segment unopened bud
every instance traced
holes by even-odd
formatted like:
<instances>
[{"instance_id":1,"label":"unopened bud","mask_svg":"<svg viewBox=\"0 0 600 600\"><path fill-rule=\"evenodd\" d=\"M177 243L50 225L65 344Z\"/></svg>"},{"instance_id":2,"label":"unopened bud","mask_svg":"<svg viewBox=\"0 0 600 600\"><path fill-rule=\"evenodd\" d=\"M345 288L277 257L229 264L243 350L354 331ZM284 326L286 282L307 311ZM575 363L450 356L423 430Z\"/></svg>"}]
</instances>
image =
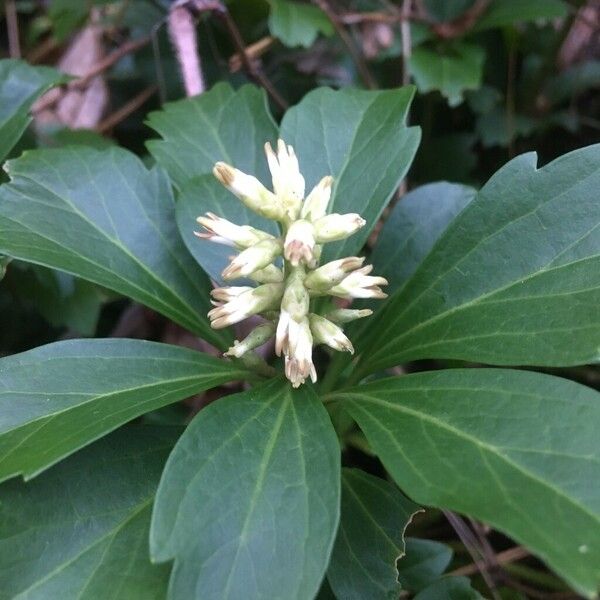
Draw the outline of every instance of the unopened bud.
<instances>
[{"instance_id":1,"label":"unopened bud","mask_svg":"<svg viewBox=\"0 0 600 600\"><path fill-rule=\"evenodd\" d=\"M372 271L372 265L368 265L351 273L339 284L333 287L329 290L329 294L339 297L346 298L386 298L387 294L384 293L379 286L388 285L387 281L384 277L370 276L367 275Z\"/></svg>"},{"instance_id":2,"label":"unopened bud","mask_svg":"<svg viewBox=\"0 0 600 600\"><path fill-rule=\"evenodd\" d=\"M315 186L304 202L301 209L301 218L313 222L325 216L331 195L331 191L333 179L330 175L322 178L320 182Z\"/></svg>"},{"instance_id":3,"label":"unopened bud","mask_svg":"<svg viewBox=\"0 0 600 600\"><path fill-rule=\"evenodd\" d=\"M249 226L240 226L233 223L210 212L204 216L198 217L196 221L208 231L204 232L193 232L197 237L218 243L240 248L246 248L266 239L273 239L272 235Z\"/></svg>"},{"instance_id":4,"label":"unopened bud","mask_svg":"<svg viewBox=\"0 0 600 600\"><path fill-rule=\"evenodd\" d=\"M249 208L261 216L271 219L280 220L284 218L286 214L285 208L275 195L266 188L259 180L252 176L246 174L222 162L217 162L213 169L213 173L218 180L229 190L233 193Z\"/></svg>"},{"instance_id":5,"label":"unopened bud","mask_svg":"<svg viewBox=\"0 0 600 600\"><path fill-rule=\"evenodd\" d=\"M347 351L353 354L354 350L352 344L343 332L341 328L324 317L314 314L310 314L309 317L310 326L313 338L315 344L324 344L338 351Z\"/></svg>"},{"instance_id":6,"label":"unopened bud","mask_svg":"<svg viewBox=\"0 0 600 600\"><path fill-rule=\"evenodd\" d=\"M366 317L372 315L373 311L369 309L336 309L327 314L326 318L332 321L339 323L348 323L358 319Z\"/></svg>"},{"instance_id":7,"label":"unopened bud","mask_svg":"<svg viewBox=\"0 0 600 600\"><path fill-rule=\"evenodd\" d=\"M231 286L227 287L222 287L213 289L210 293L213 299L219 303L229 302L230 301L244 293L252 291L255 288L248 286Z\"/></svg>"},{"instance_id":8,"label":"unopened bud","mask_svg":"<svg viewBox=\"0 0 600 600\"><path fill-rule=\"evenodd\" d=\"M239 358L247 352L265 344L268 340L274 336L275 332L275 324L268 322L254 328L246 338L240 342L236 340L233 347L232 345L224 355Z\"/></svg>"},{"instance_id":9,"label":"unopened bud","mask_svg":"<svg viewBox=\"0 0 600 600\"><path fill-rule=\"evenodd\" d=\"M305 286L312 291L326 291L341 282L347 275L350 272L361 267L364 261L364 257L347 257L349 258L340 259L330 262L309 273L304 282Z\"/></svg>"},{"instance_id":10,"label":"unopened bud","mask_svg":"<svg viewBox=\"0 0 600 600\"><path fill-rule=\"evenodd\" d=\"M290 339L289 344L286 350L285 363L285 368L286 376L295 388L304 383L309 376L314 383L316 380L316 371L312 359L312 352L313 340L308 318L304 317L297 325L296 333L293 339Z\"/></svg>"},{"instance_id":11,"label":"unopened bud","mask_svg":"<svg viewBox=\"0 0 600 600\"><path fill-rule=\"evenodd\" d=\"M334 213L323 217L314 222L317 242L322 243L330 242L344 239L352 235L366 224L366 221L356 213L340 214Z\"/></svg>"},{"instance_id":12,"label":"unopened bud","mask_svg":"<svg viewBox=\"0 0 600 600\"><path fill-rule=\"evenodd\" d=\"M275 309L279 303L283 293L283 284L266 284L255 288L251 288L238 294L227 302L212 309L208 314L211 321L211 327L217 329L225 327L241 321L254 314L269 310Z\"/></svg>"},{"instance_id":13,"label":"unopened bud","mask_svg":"<svg viewBox=\"0 0 600 600\"><path fill-rule=\"evenodd\" d=\"M282 251L282 247L281 240L273 239L264 240L244 250L234 257L228 266L223 270L222 275L224 279L232 279L247 276L257 270L265 267L271 263Z\"/></svg>"},{"instance_id":14,"label":"unopened bud","mask_svg":"<svg viewBox=\"0 0 600 600\"><path fill-rule=\"evenodd\" d=\"M285 239L284 248L284 256L294 266L298 266L302 260L305 264L310 264L313 259L313 252L315 245L315 231L313 225L309 222L305 220L298 220L293 222L289 228Z\"/></svg>"}]
</instances>

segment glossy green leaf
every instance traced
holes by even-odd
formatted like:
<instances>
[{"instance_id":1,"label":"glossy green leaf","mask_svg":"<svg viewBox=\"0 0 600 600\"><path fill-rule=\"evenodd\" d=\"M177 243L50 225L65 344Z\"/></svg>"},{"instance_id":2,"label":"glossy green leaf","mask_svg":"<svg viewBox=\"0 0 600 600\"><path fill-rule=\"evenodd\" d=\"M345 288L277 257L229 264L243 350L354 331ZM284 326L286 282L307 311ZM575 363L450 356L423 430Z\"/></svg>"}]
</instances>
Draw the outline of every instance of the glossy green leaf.
<instances>
[{"instance_id":1,"label":"glossy green leaf","mask_svg":"<svg viewBox=\"0 0 600 600\"><path fill-rule=\"evenodd\" d=\"M402 495L394 485L357 469L343 469L342 474L342 495L340 523L327 574L328 579L335 596L347 600L385 600L398 597L400 591L396 562L405 552L403 534L415 513L420 511L420 507Z\"/></svg>"},{"instance_id":2,"label":"glossy green leaf","mask_svg":"<svg viewBox=\"0 0 600 600\"><path fill-rule=\"evenodd\" d=\"M421 590L437 580L444 573L452 558L453 553L450 547L445 544L432 540L407 537L405 541L405 555L397 563L399 575L399 580L403 589L415 592Z\"/></svg>"},{"instance_id":3,"label":"glossy green leaf","mask_svg":"<svg viewBox=\"0 0 600 600\"><path fill-rule=\"evenodd\" d=\"M381 380L336 394L342 405L359 424L372 447L402 490L419 503L455 510L485 521L527 546L579 591L590 597L597 592L600 579L600 496L594 482L600 481L600 438L597 433L600 420L600 394L577 383L538 373L499 369L456 369L417 374Z\"/></svg>"},{"instance_id":4,"label":"glossy green leaf","mask_svg":"<svg viewBox=\"0 0 600 600\"><path fill-rule=\"evenodd\" d=\"M220 399L199 413L178 442L167 463L157 494L151 529L151 553L155 561L175 560L170 586L170 597L176 600L225 600L235 598L274 600L309 600L316 595L326 568L338 523L340 483L340 453L336 435L322 403L307 385L294 392L288 382L276 379L249 391Z\"/></svg>"},{"instance_id":5,"label":"glossy green leaf","mask_svg":"<svg viewBox=\"0 0 600 600\"><path fill-rule=\"evenodd\" d=\"M472 588L469 579L465 577L445 577L427 587L415 596L413 600L479 600L484 598L476 590Z\"/></svg>"},{"instance_id":6,"label":"glossy green leaf","mask_svg":"<svg viewBox=\"0 0 600 600\"><path fill-rule=\"evenodd\" d=\"M301 46L308 49L315 42L319 33L329 36L334 32L333 26L327 16L317 7L291 0L269 0L270 5L269 26L270 33L288 47L294 47Z\"/></svg>"},{"instance_id":7,"label":"glossy green leaf","mask_svg":"<svg viewBox=\"0 0 600 600\"><path fill-rule=\"evenodd\" d=\"M309 191L324 175L332 175L336 180L328 212L358 212L367 220L367 225L356 234L346 240L325 245L322 261L352 255L360 250L413 160L420 138L420 128L406 126L407 115L414 93L413 87L384 91L365 91L350 89L335 91L323 87L307 94L299 104L286 112L281 125L281 137L294 147Z\"/></svg>"},{"instance_id":8,"label":"glossy green leaf","mask_svg":"<svg viewBox=\"0 0 600 600\"><path fill-rule=\"evenodd\" d=\"M192 178L211 173L216 161L224 161L243 171L259 178L266 185L271 183L263 148L266 141L275 142L278 131L269 112L265 92L252 85L246 85L235 91L227 83L219 83L209 91L196 97L167 104L161 111L150 113L148 120L148 125L158 132L163 139L149 141L146 145L158 163L166 170L177 187L181 188ZM240 215L246 214L241 210Z\"/></svg>"},{"instance_id":9,"label":"glossy green leaf","mask_svg":"<svg viewBox=\"0 0 600 600\"><path fill-rule=\"evenodd\" d=\"M596 361L600 356L600 203L596 197L600 185L600 144L575 151L558 159L541 169L536 169L536 154L523 155L511 161L492 178L453 222L405 286L394 295L370 325L369 340L361 348L366 354L361 375L406 361L422 358L453 358L505 365L518 364L564 366Z\"/></svg>"},{"instance_id":10,"label":"glossy green leaf","mask_svg":"<svg viewBox=\"0 0 600 600\"><path fill-rule=\"evenodd\" d=\"M485 57L485 51L480 46L461 42L455 42L442 53L437 50L423 47L415 48L409 60L409 69L420 92L425 93L437 90L448 100L448 104L452 107L458 106L464 99L464 91L477 89L482 84L483 68Z\"/></svg>"},{"instance_id":11,"label":"glossy green leaf","mask_svg":"<svg viewBox=\"0 0 600 600\"><path fill-rule=\"evenodd\" d=\"M29 112L33 104L44 92L68 79L65 75L49 67L37 66L31 66L22 61L13 59L0 60L0 161L4 160L21 136L31 120Z\"/></svg>"},{"instance_id":12,"label":"glossy green leaf","mask_svg":"<svg viewBox=\"0 0 600 600\"><path fill-rule=\"evenodd\" d=\"M147 170L138 158L124 150L116 148L99 151L85 147L72 147L61 149L32 151L7 164L12 182L0 187L0 252L17 258L68 272L126 295L160 312L191 331L216 344L223 345L223 337L209 327L206 312L210 309L209 296L210 284L181 241L176 228L173 197L168 179L159 169Z\"/></svg>"},{"instance_id":13,"label":"glossy green leaf","mask_svg":"<svg viewBox=\"0 0 600 600\"><path fill-rule=\"evenodd\" d=\"M225 283L220 274L228 263L231 256L235 251L231 247L198 238L193 232L204 230L195 220L198 216L210 211L237 224L250 225L275 235L279 235L276 223L263 218L247 208L243 203L223 186L211 173L192 179L185 184L178 198L176 211L177 215L177 221L181 235L187 247L208 275L216 282Z\"/></svg>"},{"instance_id":14,"label":"glossy green leaf","mask_svg":"<svg viewBox=\"0 0 600 600\"><path fill-rule=\"evenodd\" d=\"M475 196L476 192L472 187L442 182L422 186L413 190L401 198L387 218L377 239L377 243L369 260L374 266L374 272L388 279L389 285L385 292L391 293L396 291L414 272L440 236L450 223Z\"/></svg>"},{"instance_id":15,"label":"glossy green leaf","mask_svg":"<svg viewBox=\"0 0 600 600\"><path fill-rule=\"evenodd\" d=\"M138 426L124 429L78 453L32 482L11 481L0 486L0 600L95 600L113 598L132 600L165 600L169 569L151 564L149 559L148 540L152 501L164 462L179 430L178 428Z\"/></svg>"},{"instance_id":16,"label":"glossy green leaf","mask_svg":"<svg viewBox=\"0 0 600 600\"><path fill-rule=\"evenodd\" d=\"M94 339L63 341L0 359L0 480L22 473L28 479L78 449L137 416L234 379L247 377L247 373L228 362L185 348L137 340Z\"/></svg>"},{"instance_id":17,"label":"glossy green leaf","mask_svg":"<svg viewBox=\"0 0 600 600\"><path fill-rule=\"evenodd\" d=\"M494 0L473 27L472 31L479 31L492 28L505 26L515 22L532 21L539 19L546 19L563 18L567 16L568 12L568 4L562 0Z\"/></svg>"}]
</instances>

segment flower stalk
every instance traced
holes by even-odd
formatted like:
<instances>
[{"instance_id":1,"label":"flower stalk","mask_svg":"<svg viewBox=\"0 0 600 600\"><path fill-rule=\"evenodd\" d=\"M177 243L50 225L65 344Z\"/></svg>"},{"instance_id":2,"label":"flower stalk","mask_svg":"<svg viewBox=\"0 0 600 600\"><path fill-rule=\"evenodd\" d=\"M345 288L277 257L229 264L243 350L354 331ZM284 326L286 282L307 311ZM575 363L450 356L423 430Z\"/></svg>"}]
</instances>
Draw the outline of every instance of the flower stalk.
<instances>
[{"instance_id":1,"label":"flower stalk","mask_svg":"<svg viewBox=\"0 0 600 600\"><path fill-rule=\"evenodd\" d=\"M276 354L283 357L286 376L296 388L309 379L316 383L317 373L313 360L313 346L322 344L336 351L355 352L352 344L341 328L343 324L371 315L371 310L335 309L324 316L311 311L312 297L329 296L347 299L358 298L383 298L387 296L380 288L388 283L384 278L369 275L373 266L363 266L364 258L356 257L342 258L320 266L322 244L344 239L355 233L367 223L359 214L327 214L334 179L330 176L324 176L305 199L305 180L300 172L298 159L292 147L278 140L276 153L268 142L264 149L272 178L273 191L268 190L258 179L222 162L216 163L213 172L217 179L249 208L261 216L279 222L283 235L277 237L247 225L237 225L212 213L199 217L198 221L205 231L195 233L198 237L239 250L221 274L225 280L247 277L260 285L215 288L212 293L214 307L208 314L213 328L226 327L258 313L268 321L259 325L242 341L237 340L225 354L252 363L262 359L253 351L274 337ZM264 363L262 370L271 374L273 369Z\"/></svg>"}]
</instances>

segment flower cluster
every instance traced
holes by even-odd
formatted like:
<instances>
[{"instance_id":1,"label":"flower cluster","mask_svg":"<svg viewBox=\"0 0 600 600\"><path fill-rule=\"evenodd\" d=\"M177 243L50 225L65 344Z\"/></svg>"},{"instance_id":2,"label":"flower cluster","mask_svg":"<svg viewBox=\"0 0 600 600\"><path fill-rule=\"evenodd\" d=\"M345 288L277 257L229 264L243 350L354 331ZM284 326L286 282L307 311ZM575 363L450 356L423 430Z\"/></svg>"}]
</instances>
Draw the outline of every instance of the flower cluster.
<instances>
[{"instance_id":1,"label":"flower cluster","mask_svg":"<svg viewBox=\"0 0 600 600\"><path fill-rule=\"evenodd\" d=\"M370 310L335 309L324 316L311 312L312 298L328 295L345 299L387 297L379 287L388 283L383 277L370 276L372 266L363 266L364 258L348 257L319 266L322 244L347 238L366 224L359 214L327 214L333 180L330 176L325 176L305 198L305 183L293 148L279 139L276 153L268 142L265 151L272 177L273 191L268 190L258 179L222 162L216 164L213 171L218 180L248 207L263 217L277 221L282 235L278 237L246 225L236 225L212 213L197 219L205 231L195 233L199 237L240 250L221 274L224 279L248 278L259 284L255 286L233 286L214 289L212 293L214 308L209 312L212 328L223 328L257 314L264 316L267 322L258 326L242 341L236 341L225 355L242 357L275 336L275 354L284 356L286 376L296 388L310 378L314 383L317 377L312 358L313 345L324 344L336 350L353 352L353 347L340 325L371 314Z\"/></svg>"}]
</instances>

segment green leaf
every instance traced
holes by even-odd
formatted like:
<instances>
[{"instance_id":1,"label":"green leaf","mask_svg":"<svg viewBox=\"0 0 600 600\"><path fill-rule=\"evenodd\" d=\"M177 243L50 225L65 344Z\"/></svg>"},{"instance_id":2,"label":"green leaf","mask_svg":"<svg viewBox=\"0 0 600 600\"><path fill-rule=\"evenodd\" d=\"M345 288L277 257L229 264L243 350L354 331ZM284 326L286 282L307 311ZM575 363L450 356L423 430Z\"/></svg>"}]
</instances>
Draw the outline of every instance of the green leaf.
<instances>
[{"instance_id":1,"label":"green leaf","mask_svg":"<svg viewBox=\"0 0 600 600\"><path fill-rule=\"evenodd\" d=\"M65 600L96 600L108 598L120 598L130 600L163 600L166 596L169 568L151 565L148 552L148 536L152 501L164 462L180 429L148 426L126 428L78 453L32 482L26 484L17 480L5 483L0 488L0 571L2 575L1 600L47 600L58 598Z\"/></svg>"},{"instance_id":2,"label":"green leaf","mask_svg":"<svg viewBox=\"0 0 600 600\"><path fill-rule=\"evenodd\" d=\"M386 379L337 393L342 405L358 423L372 447L402 490L419 503L458 511L487 522L528 547L580 592L590 597L597 592L600 579L600 496L592 482L600 481L600 438L597 434L600 421L600 394L570 381L538 373L497 369L455 369Z\"/></svg>"},{"instance_id":3,"label":"green leaf","mask_svg":"<svg viewBox=\"0 0 600 600\"><path fill-rule=\"evenodd\" d=\"M251 225L271 233L278 233L276 224L256 215L220 184L211 173L215 162L223 160L248 173L258 177L267 185L270 179L263 147L267 141L273 142L277 136L277 129L268 110L264 93L255 87L247 85L234 92L228 84L218 84L210 91L195 98L167 104L164 110L150 115L149 124L165 138L148 142L148 146L158 162L167 170L181 191L177 203L177 221L181 235L188 249L207 273L217 282L221 282L221 273L231 254L231 249L196 237L193 232L201 227L195 222L198 216L209 210L235 223Z\"/></svg>"},{"instance_id":4,"label":"green leaf","mask_svg":"<svg viewBox=\"0 0 600 600\"><path fill-rule=\"evenodd\" d=\"M116 148L99 151L84 146L60 149L32 151L7 164L12 182L0 187L0 252L20 259L65 271L126 295L156 310L214 344L223 346L222 337L212 330L205 315L210 308L209 295L210 283L185 248L178 235L174 215L174 203L168 179L158 168L148 171L137 157L124 150Z\"/></svg>"},{"instance_id":5,"label":"green leaf","mask_svg":"<svg viewBox=\"0 0 600 600\"><path fill-rule=\"evenodd\" d=\"M563 18L567 16L568 12L568 5L561 0L494 0L474 26L472 32L493 28L506 26L516 22L531 21L539 19L546 19Z\"/></svg>"},{"instance_id":6,"label":"green leaf","mask_svg":"<svg viewBox=\"0 0 600 600\"><path fill-rule=\"evenodd\" d=\"M447 46L443 54L436 50L423 47L415 48L409 60L409 71L414 78L418 89L422 93L438 90L447 100L450 107L456 107L464 101L463 93L481 87L485 57L485 51L479 46L458 41Z\"/></svg>"},{"instance_id":7,"label":"green leaf","mask_svg":"<svg viewBox=\"0 0 600 600\"><path fill-rule=\"evenodd\" d=\"M342 474L342 495L340 524L327 573L328 580L336 597L346 600L356 599L383 600L399 596L400 588L396 566L397 559L404 554L404 532L415 513L420 511L420 507L405 497L390 483L356 469L343 469Z\"/></svg>"},{"instance_id":8,"label":"green leaf","mask_svg":"<svg viewBox=\"0 0 600 600\"><path fill-rule=\"evenodd\" d=\"M390 293L395 292L414 272L440 236L450 223L475 196L476 191L471 187L443 182L439 182L419 187L402 197L388 217L378 237L376 245L370 259L374 267L374 272L388 279L389 285L386 291Z\"/></svg>"},{"instance_id":9,"label":"green leaf","mask_svg":"<svg viewBox=\"0 0 600 600\"><path fill-rule=\"evenodd\" d=\"M247 598L252 599L308 599L316 596L331 550L339 517L340 453L336 435L322 403L308 385L294 392L288 382L275 379L261 387L220 399L199 413L178 442L167 463L158 491L152 521L150 542L153 559L157 561L175 560L170 586L172 600Z\"/></svg>"},{"instance_id":10,"label":"green leaf","mask_svg":"<svg viewBox=\"0 0 600 600\"><path fill-rule=\"evenodd\" d=\"M293 1L283 0L269 0L271 8L268 22L270 33L288 47L294 47L301 46L308 49L315 42L319 33L330 37L334 32L333 26L325 14L317 7Z\"/></svg>"},{"instance_id":11,"label":"green leaf","mask_svg":"<svg viewBox=\"0 0 600 600\"><path fill-rule=\"evenodd\" d=\"M189 180L184 186L180 194L176 205L177 221L181 235L188 249L212 280L222 284L227 284L221 277L221 273L228 263L233 252L231 247L201 239L194 235L194 231L202 231L202 227L196 223L196 217L210 211L234 223L252 226L277 236L281 235L275 222L262 218L248 208L236 197L223 186L213 175L209 174ZM238 281L235 285L243 285Z\"/></svg>"},{"instance_id":12,"label":"green leaf","mask_svg":"<svg viewBox=\"0 0 600 600\"><path fill-rule=\"evenodd\" d=\"M7 59L0 61L0 161L3 161L24 132L31 120L29 112L33 104L44 92L68 79L65 75L49 67L33 67L20 60Z\"/></svg>"},{"instance_id":13,"label":"green leaf","mask_svg":"<svg viewBox=\"0 0 600 600\"><path fill-rule=\"evenodd\" d=\"M150 411L234 379L248 377L246 372L225 361L189 349L139 340L93 339L62 341L19 354L0 359L0 480L22 473L28 479L85 445L132 419Z\"/></svg>"},{"instance_id":14,"label":"green leaf","mask_svg":"<svg viewBox=\"0 0 600 600\"><path fill-rule=\"evenodd\" d=\"M483 598L477 591L472 588L469 579L465 577L445 577L427 587L415 596L413 600L478 600Z\"/></svg>"},{"instance_id":15,"label":"green leaf","mask_svg":"<svg viewBox=\"0 0 600 600\"><path fill-rule=\"evenodd\" d=\"M162 136L163 140L152 140L147 143L148 148L158 163L166 170L177 187L181 188L192 178L211 173L216 161L224 161L247 173L256 176L266 185L270 180L263 146L267 141L274 142L277 136L277 129L269 112L265 92L253 86L246 85L235 91L227 83L219 83L209 91L196 97L166 104L162 111L150 113L147 124Z\"/></svg>"},{"instance_id":16,"label":"green leaf","mask_svg":"<svg viewBox=\"0 0 600 600\"><path fill-rule=\"evenodd\" d=\"M366 353L359 376L406 361L422 358L451 358L505 365L518 364L560 366L576 365L598 360L600 332L600 204L597 200L597 191L600 187L600 144L569 153L541 169L536 169L536 154L523 155L511 161L492 178L453 222L405 286L392 296L370 325L368 341L360 348Z\"/></svg>"},{"instance_id":17,"label":"green leaf","mask_svg":"<svg viewBox=\"0 0 600 600\"><path fill-rule=\"evenodd\" d=\"M438 579L444 572L450 563L453 553L450 547L445 544L433 540L414 538L405 538L405 555L397 563L399 575L398 577L403 589L415 592L426 587Z\"/></svg>"},{"instance_id":18,"label":"green leaf","mask_svg":"<svg viewBox=\"0 0 600 600\"><path fill-rule=\"evenodd\" d=\"M367 220L367 225L358 233L343 241L325 245L322 262L354 254L361 249L413 160L420 138L420 128L406 128L406 118L414 93L413 86L384 91L367 91L348 89L334 91L325 87L308 93L299 104L286 112L281 125L281 137L294 147L309 191L323 176L331 175L336 179L329 211L342 213L357 212Z\"/></svg>"}]
</instances>

